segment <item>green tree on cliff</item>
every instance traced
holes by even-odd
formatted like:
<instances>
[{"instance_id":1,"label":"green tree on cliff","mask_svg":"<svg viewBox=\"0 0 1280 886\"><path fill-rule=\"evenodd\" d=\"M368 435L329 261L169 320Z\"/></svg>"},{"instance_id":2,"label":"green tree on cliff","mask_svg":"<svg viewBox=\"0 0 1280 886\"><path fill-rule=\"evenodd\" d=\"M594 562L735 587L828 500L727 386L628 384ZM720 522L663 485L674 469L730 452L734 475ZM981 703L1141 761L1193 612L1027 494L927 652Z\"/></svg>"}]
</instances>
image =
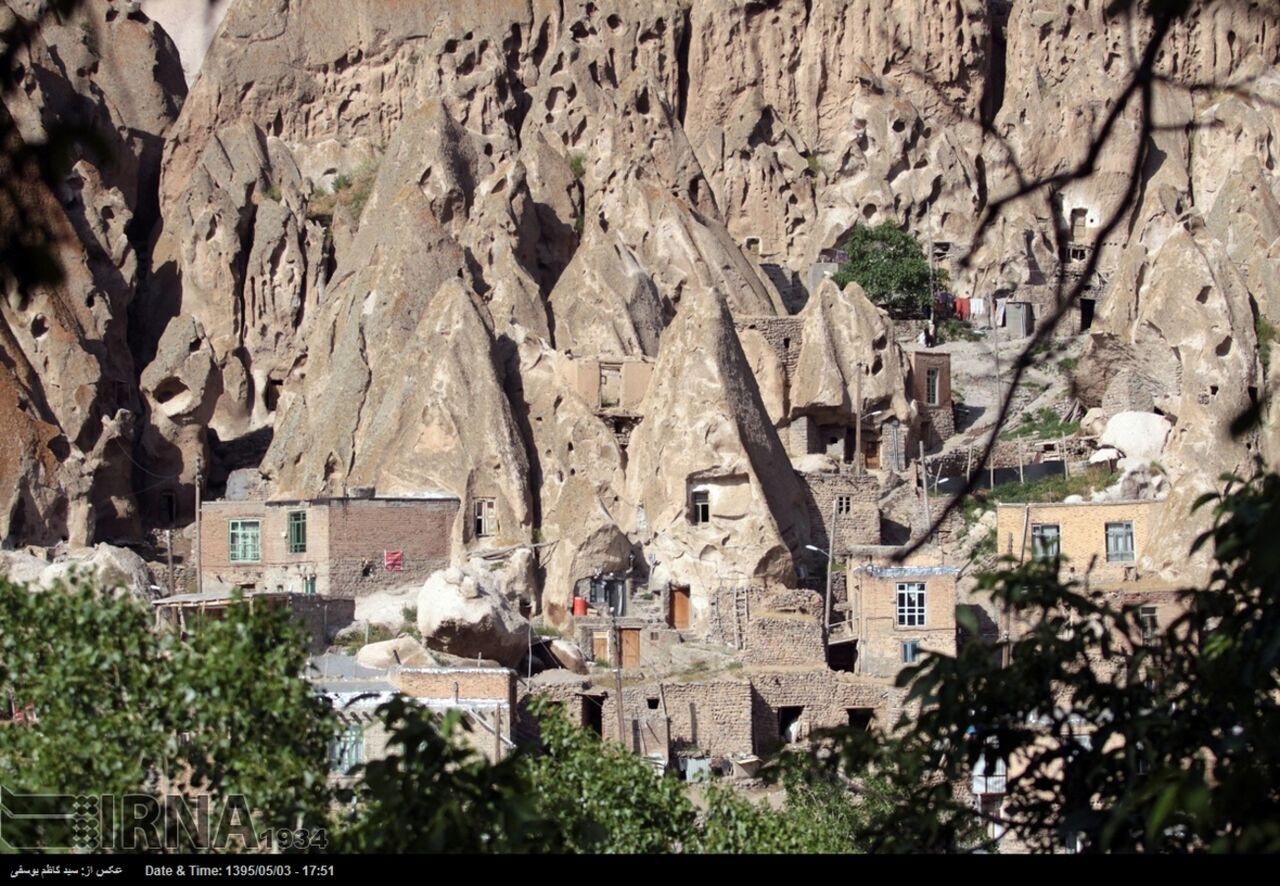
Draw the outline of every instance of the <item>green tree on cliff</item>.
<instances>
[{"instance_id":1,"label":"green tree on cliff","mask_svg":"<svg viewBox=\"0 0 1280 886\"><path fill-rule=\"evenodd\" d=\"M914 311L931 306L933 291L948 286L947 274L940 269L931 270L928 260L914 236L887 222L875 227L856 225L842 246L848 258L834 276L834 281L842 288L850 282L858 283L872 302L893 312Z\"/></svg>"}]
</instances>

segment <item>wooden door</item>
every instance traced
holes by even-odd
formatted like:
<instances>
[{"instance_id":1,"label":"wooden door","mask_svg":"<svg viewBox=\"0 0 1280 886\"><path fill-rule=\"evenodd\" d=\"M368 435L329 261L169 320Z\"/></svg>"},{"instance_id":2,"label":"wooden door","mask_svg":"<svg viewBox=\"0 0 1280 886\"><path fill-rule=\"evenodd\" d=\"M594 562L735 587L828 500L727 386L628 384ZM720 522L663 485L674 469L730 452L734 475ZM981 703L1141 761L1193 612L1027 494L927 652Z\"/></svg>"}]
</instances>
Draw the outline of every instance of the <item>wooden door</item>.
<instances>
[{"instance_id":1,"label":"wooden door","mask_svg":"<svg viewBox=\"0 0 1280 886\"><path fill-rule=\"evenodd\" d=\"M594 633L592 637L592 652L593 660L599 662L609 662L610 660L608 645L608 635L602 632L600 633Z\"/></svg>"},{"instance_id":2,"label":"wooden door","mask_svg":"<svg viewBox=\"0 0 1280 886\"><path fill-rule=\"evenodd\" d=\"M670 593L670 625L676 629L687 629L690 625L690 588L673 586Z\"/></svg>"},{"instance_id":3,"label":"wooden door","mask_svg":"<svg viewBox=\"0 0 1280 886\"><path fill-rule=\"evenodd\" d=\"M640 629L620 629L622 661L620 665L624 668L637 668L640 664Z\"/></svg>"},{"instance_id":4,"label":"wooden door","mask_svg":"<svg viewBox=\"0 0 1280 886\"><path fill-rule=\"evenodd\" d=\"M863 445L864 461L867 469L879 469L881 464L880 459L880 440L878 435L869 435L864 432Z\"/></svg>"}]
</instances>

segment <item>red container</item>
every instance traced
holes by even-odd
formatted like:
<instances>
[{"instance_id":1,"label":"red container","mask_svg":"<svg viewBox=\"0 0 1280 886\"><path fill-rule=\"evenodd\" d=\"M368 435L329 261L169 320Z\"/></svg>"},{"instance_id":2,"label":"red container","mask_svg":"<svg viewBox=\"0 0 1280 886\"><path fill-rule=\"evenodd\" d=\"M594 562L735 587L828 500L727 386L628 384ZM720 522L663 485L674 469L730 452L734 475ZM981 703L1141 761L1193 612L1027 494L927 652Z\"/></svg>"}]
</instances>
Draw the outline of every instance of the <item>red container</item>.
<instances>
[{"instance_id":1,"label":"red container","mask_svg":"<svg viewBox=\"0 0 1280 886\"><path fill-rule=\"evenodd\" d=\"M587 600L582 597L576 597L573 599L572 610L572 614L576 617L586 616L587 612Z\"/></svg>"}]
</instances>

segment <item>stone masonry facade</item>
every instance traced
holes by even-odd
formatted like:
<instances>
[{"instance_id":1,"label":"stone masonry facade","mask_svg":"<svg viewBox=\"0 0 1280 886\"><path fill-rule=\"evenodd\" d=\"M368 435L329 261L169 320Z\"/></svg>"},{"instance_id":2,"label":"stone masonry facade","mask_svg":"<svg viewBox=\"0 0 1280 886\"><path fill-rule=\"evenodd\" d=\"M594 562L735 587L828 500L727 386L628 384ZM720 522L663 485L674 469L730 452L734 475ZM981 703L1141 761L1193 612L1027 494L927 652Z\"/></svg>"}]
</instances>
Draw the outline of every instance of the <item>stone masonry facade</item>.
<instances>
[{"instance_id":1,"label":"stone masonry facade","mask_svg":"<svg viewBox=\"0 0 1280 886\"><path fill-rule=\"evenodd\" d=\"M837 472L799 472L808 493L807 500L810 524L815 529L814 545L831 550L833 509L838 496L846 499L850 509L842 513L836 506L834 552L838 560L852 546L880 543L880 512L878 502L880 495L880 481L874 476L867 474L859 476L847 469Z\"/></svg>"}]
</instances>

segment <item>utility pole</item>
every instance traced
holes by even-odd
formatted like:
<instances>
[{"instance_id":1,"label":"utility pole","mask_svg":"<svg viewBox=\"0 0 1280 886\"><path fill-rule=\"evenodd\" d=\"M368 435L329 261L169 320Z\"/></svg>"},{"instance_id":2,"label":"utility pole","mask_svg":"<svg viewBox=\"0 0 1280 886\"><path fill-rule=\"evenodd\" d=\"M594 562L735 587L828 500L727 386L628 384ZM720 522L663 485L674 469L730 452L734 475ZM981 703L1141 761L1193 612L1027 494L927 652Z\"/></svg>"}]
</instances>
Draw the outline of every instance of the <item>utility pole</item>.
<instances>
[{"instance_id":1,"label":"utility pole","mask_svg":"<svg viewBox=\"0 0 1280 886\"><path fill-rule=\"evenodd\" d=\"M174 581L174 575L173 552L173 530L170 528L165 530L168 583L169 595L175 594Z\"/></svg>"},{"instance_id":2,"label":"utility pole","mask_svg":"<svg viewBox=\"0 0 1280 886\"><path fill-rule=\"evenodd\" d=\"M1000 427L998 421L998 417L1001 410L1002 396L1001 373L998 349L999 344L997 328L995 322L994 296L993 298L990 312L994 363L995 369L995 377L996 397L994 407L994 413L997 418L997 422L993 427L991 432L993 436L997 438L993 443L988 465L989 469L989 480L990 488L994 489L994 465L996 448Z\"/></svg>"},{"instance_id":3,"label":"utility pole","mask_svg":"<svg viewBox=\"0 0 1280 886\"><path fill-rule=\"evenodd\" d=\"M612 634L614 639L614 650L615 666L614 671L617 702L618 735L619 741L625 745L626 741L624 734L624 719L621 675L622 653L620 637L620 630L617 624L616 616L611 609Z\"/></svg>"},{"instance_id":4,"label":"utility pole","mask_svg":"<svg viewBox=\"0 0 1280 886\"><path fill-rule=\"evenodd\" d=\"M922 482L923 490L923 498L926 526L927 527L932 525L928 496L928 484L929 482L927 464L925 458L923 441L919 441L919 447L920 465L923 472Z\"/></svg>"},{"instance_id":5,"label":"utility pole","mask_svg":"<svg viewBox=\"0 0 1280 886\"><path fill-rule=\"evenodd\" d=\"M855 438L855 450L854 459L856 476L863 476L864 469L862 434L863 412L862 395L862 385L863 365L860 361L856 366L855 389L855 405L856 415Z\"/></svg>"},{"instance_id":6,"label":"utility pole","mask_svg":"<svg viewBox=\"0 0 1280 886\"><path fill-rule=\"evenodd\" d=\"M833 496L831 530L828 542L828 558L826 582L825 613L825 632L828 648L830 644L832 597L834 554L836 539L836 528L838 496Z\"/></svg>"},{"instance_id":7,"label":"utility pole","mask_svg":"<svg viewBox=\"0 0 1280 886\"><path fill-rule=\"evenodd\" d=\"M202 456L197 455L196 460L195 491L195 517L196 533L194 553L197 593L202 593L202 569L201 546L201 495L203 475L203 467Z\"/></svg>"}]
</instances>

